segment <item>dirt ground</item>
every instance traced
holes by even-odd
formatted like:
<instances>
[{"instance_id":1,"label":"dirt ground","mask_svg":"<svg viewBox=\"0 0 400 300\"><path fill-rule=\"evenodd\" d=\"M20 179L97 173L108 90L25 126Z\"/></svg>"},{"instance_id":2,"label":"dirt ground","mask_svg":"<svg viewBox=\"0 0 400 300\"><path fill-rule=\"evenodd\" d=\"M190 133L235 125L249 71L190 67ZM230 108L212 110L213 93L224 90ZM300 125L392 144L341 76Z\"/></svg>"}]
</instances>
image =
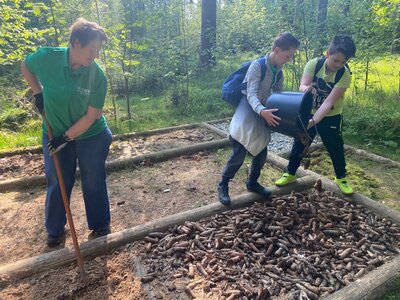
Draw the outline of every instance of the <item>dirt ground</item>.
<instances>
[{"instance_id":1,"label":"dirt ground","mask_svg":"<svg viewBox=\"0 0 400 300\"><path fill-rule=\"evenodd\" d=\"M195 143L210 141L222 138L214 133L204 128L200 128L176 130L171 132L143 137L136 137L123 140L116 140L112 143L107 160L109 162L114 160L128 158L153 152L189 145ZM10 179L14 179L27 176L40 175L44 174L43 154L26 153L28 154L17 155L0 158L0 181Z\"/></svg>"},{"instance_id":2,"label":"dirt ground","mask_svg":"<svg viewBox=\"0 0 400 300\"><path fill-rule=\"evenodd\" d=\"M230 152L229 148L214 151L205 151L192 155L180 157L163 162L110 173L108 177L112 228L115 232L166 216L198 207L217 201L216 186L222 169ZM85 268L89 277L87 281L82 281L74 264L37 274L9 285L2 284L0 277L0 299L193 299L183 289L190 282L186 277L173 280L166 280L160 277L147 284L141 282L141 278L149 271L141 258L144 252L141 241L117 249L107 255L85 260ZM44 227L44 212L45 186L0 194L0 265L6 264L51 251L46 245L46 233ZM194 143L221 138L205 129L184 130L127 141L114 142L110 151L109 161ZM43 167L41 155L30 154L0 159L0 180L42 174ZM79 242L85 242L89 233L86 220L79 179L75 185L71 199L71 208ZM239 172L230 186L231 195L237 195L245 192L244 182L248 171L248 159L245 165ZM262 173L261 182L270 187L281 171L267 164ZM194 289L197 299L225 299L223 286L211 293L205 293L199 287ZM66 247L72 248L72 241L67 227ZM190 283L199 279L197 275Z\"/></svg>"},{"instance_id":3,"label":"dirt ground","mask_svg":"<svg viewBox=\"0 0 400 300\"><path fill-rule=\"evenodd\" d=\"M180 157L164 162L108 174L108 183L112 223L112 231L115 232L156 219L211 203L216 201L216 186L226 158L230 154L230 149L213 152L200 152L193 155ZM124 261L128 258L132 259L138 254L131 244L108 255L84 262L89 274L89 283L81 284L75 265L42 273L0 290L0 299L96 299L189 299L184 293L178 293L179 297L167 298L141 284L140 279L142 267L139 262L134 265L125 265ZM44 227L44 211L45 187L36 187L15 192L0 193L0 264L5 264L51 251L46 245L46 233ZM71 198L71 208L79 242L87 241L88 233L80 184L77 180ZM245 192L244 180L247 170L243 167L231 185L232 196ZM267 165L263 172L262 177L277 171L272 167ZM72 248L73 244L67 227L67 237L65 246Z\"/></svg>"}]
</instances>

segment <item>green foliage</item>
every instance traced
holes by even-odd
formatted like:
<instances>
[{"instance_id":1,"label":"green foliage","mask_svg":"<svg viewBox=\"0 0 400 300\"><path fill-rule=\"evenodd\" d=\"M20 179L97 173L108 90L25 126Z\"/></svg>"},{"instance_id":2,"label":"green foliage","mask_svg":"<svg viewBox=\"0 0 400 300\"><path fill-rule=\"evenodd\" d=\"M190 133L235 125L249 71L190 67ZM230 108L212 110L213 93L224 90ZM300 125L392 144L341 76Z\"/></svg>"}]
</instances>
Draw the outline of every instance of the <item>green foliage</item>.
<instances>
[{"instance_id":1,"label":"green foliage","mask_svg":"<svg viewBox=\"0 0 400 300\"><path fill-rule=\"evenodd\" d=\"M0 15L0 65L10 64L15 61L20 60L26 50L31 48L33 44L32 39L37 38L36 33L31 31L26 28L26 24L28 21L27 13L21 5L20 1L16 0L8 1L10 0L0 0L0 8L1 6Z\"/></svg>"},{"instance_id":2,"label":"green foliage","mask_svg":"<svg viewBox=\"0 0 400 300\"><path fill-rule=\"evenodd\" d=\"M20 127L22 125L26 122L29 116L28 111L27 113L24 109L18 108L11 108L11 109L4 111L0 113L0 126L9 130L13 131L17 131Z\"/></svg>"},{"instance_id":3,"label":"green foliage","mask_svg":"<svg viewBox=\"0 0 400 300\"><path fill-rule=\"evenodd\" d=\"M68 45L68 27L80 16L99 23L104 26L109 37L101 63L106 70L113 93L109 93L110 98L117 99L117 123L114 130L124 131L158 127L176 123L224 117L232 114L233 109L220 100L220 89L223 79L243 62L254 58L270 50L273 39L280 31L289 30L302 40L302 48L294 61L285 66L285 90L297 90L305 62L311 58L311 51L316 45L316 1L267 1L263 0L225 1L217 3L217 46L214 53L217 58L217 65L207 72L198 69L198 50L200 46L201 2L181 0L120 0L112 1L104 0L90 1L72 0L35 2L31 1L0 0L2 7L0 17L11 22L1 22L0 57L4 59L0 66L0 84L3 88L9 85L18 85L22 83L18 63L7 66L3 64L19 60L39 45ZM353 72L353 87L348 93L345 134L356 137L369 145L381 145L394 153L400 144L398 136L398 104L400 79L399 56L383 56L383 60L373 60L374 55L388 51L397 31L399 0L362 0L358 1L336 0L328 2L328 13L326 43L336 33L351 33L355 38L358 46L357 59L350 64ZM18 120L6 119L11 129L23 131L20 122L24 117L14 112L5 113L11 115ZM13 108L12 93L2 104L6 110ZM368 81L365 85L366 57L370 60ZM109 106L105 110L110 121L114 116L114 109ZM128 95L131 108L131 120L126 113Z\"/></svg>"},{"instance_id":4,"label":"green foliage","mask_svg":"<svg viewBox=\"0 0 400 300\"><path fill-rule=\"evenodd\" d=\"M386 294L382 299L383 300L399 300L400 298L400 277L397 277L394 283L395 289L391 291Z\"/></svg>"},{"instance_id":5,"label":"green foliage","mask_svg":"<svg viewBox=\"0 0 400 300\"><path fill-rule=\"evenodd\" d=\"M399 56L386 56L377 58L370 62L368 73L368 84L365 86L366 65L360 60L349 63L353 71L353 81L352 88L347 93L346 102L344 112L344 133L347 139L352 141L358 146L379 152L391 157L399 160L400 154L399 148L400 144L400 112L399 108L400 94L400 66L396 63L400 57Z\"/></svg>"}]
</instances>

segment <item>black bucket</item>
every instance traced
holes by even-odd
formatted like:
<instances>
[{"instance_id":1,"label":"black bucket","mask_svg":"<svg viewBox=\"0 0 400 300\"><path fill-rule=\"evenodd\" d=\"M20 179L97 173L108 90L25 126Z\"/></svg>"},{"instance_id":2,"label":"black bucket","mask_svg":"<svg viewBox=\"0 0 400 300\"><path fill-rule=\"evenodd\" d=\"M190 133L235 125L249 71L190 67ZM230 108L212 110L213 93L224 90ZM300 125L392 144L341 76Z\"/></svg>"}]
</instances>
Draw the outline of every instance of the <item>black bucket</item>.
<instances>
[{"instance_id":1,"label":"black bucket","mask_svg":"<svg viewBox=\"0 0 400 300\"><path fill-rule=\"evenodd\" d=\"M311 93L295 92L283 92L279 93L273 93L268 99L266 105L267 110L275 108L279 109L275 114L281 118L277 127L269 126L265 121L267 126L276 132L293 137L298 137L304 135L309 121L313 102L313 97Z\"/></svg>"}]
</instances>

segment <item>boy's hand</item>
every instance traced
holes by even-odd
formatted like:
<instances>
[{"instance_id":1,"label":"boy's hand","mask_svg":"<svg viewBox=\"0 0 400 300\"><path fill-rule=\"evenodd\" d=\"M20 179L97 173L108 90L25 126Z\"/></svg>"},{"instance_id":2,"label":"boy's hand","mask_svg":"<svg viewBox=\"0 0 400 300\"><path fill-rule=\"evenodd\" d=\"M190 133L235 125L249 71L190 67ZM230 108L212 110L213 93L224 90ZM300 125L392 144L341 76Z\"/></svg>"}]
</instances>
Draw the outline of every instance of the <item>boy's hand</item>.
<instances>
[{"instance_id":1,"label":"boy's hand","mask_svg":"<svg viewBox=\"0 0 400 300\"><path fill-rule=\"evenodd\" d=\"M317 94L317 90L311 85L309 85L304 91L304 92L308 92L312 94L312 95L316 95Z\"/></svg>"},{"instance_id":2,"label":"boy's hand","mask_svg":"<svg viewBox=\"0 0 400 300\"><path fill-rule=\"evenodd\" d=\"M266 109L262 110L260 114L266 121L269 125L274 127L278 125L279 125L279 120L280 122L281 118L273 114L275 112L279 110L275 108L276 109Z\"/></svg>"},{"instance_id":3,"label":"boy's hand","mask_svg":"<svg viewBox=\"0 0 400 300\"><path fill-rule=\"evenodd\" d=\"M314 119L310 119L308 124L307 129L309 129L315 126L315 122Z\"/></svg>"}]
</instances>

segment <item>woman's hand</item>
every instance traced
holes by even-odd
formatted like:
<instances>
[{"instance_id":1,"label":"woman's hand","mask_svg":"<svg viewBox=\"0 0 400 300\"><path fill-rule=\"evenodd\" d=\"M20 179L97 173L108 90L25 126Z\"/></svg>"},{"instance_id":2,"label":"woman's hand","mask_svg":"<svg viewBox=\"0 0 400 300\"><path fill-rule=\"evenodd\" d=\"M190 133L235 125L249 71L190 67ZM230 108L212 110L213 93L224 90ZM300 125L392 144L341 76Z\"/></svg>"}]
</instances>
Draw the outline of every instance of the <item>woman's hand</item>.
<instances>
[{"instance_id":1,"label":"woman's hand","mask_svg":"<svg viewBox=\"0 0 400 300\"><path fill-rule=\"evenodd\" d=\"M47 144L48 151L50 152L50 155L52 155L56 153L62 149L66 146L68 142L73 141L65 134L58 136L51 139Z\"/></svg>"},{"instance_id":2,"label":"woman's hand","mask_svg":"<svg viewBox=\"0 0 400 300\"><path fill-rule=\"evenodd\" d=\"M279 120L280 122L281 118L273 114L275 112L279 110L276 108L273 109L266 109L262 110L260 114L266 121L269 125L274 127L278 125L279 125Z\"/></svg>"}]
</instances>

